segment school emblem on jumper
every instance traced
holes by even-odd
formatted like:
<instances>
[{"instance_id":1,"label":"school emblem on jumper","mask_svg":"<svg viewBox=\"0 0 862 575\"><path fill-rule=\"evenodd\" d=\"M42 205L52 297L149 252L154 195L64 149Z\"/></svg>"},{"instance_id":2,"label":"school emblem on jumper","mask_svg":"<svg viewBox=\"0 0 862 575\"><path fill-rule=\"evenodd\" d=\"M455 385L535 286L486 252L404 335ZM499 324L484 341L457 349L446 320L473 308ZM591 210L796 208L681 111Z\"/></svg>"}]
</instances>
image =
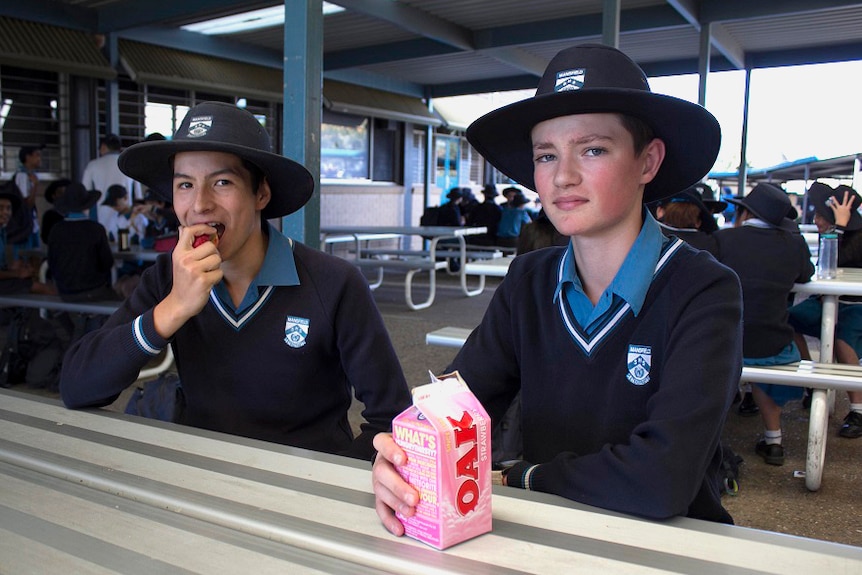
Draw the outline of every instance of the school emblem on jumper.
<instances>
[{"instance_id":1,"label":"school emblem on jumper","mask_svg":"<svg viewBox=\"0 0 862 575\"><path fill-rule=\"evenodd\" d=\"M633 384L639 386L644 385L650 381L649 377L651 357L651 346L629 345L627 360L628 373L625 377Z\"/></svg>"},{"instance_id":2,"label":"school emblem on jumper","mask_svg":"<svg viewBox=\"0 0 862 575\"><path fill-rule=\"evenodd\" d=\"M555 83L554 92L577 90L581 89L583 87L585 76L585 69L581 68L577 69L562 71L557 73Z\"/></svg>"},{"instance_id":3,"label":"school emblem on jumper","mask_svg":"<svg viewBox=\"0 0 862 575\"><path fill-rule=\"evenodd\" d=\"M306 343L309 330L309 321L308 319L291 316L286 317L285 332L285 343L291 347L296 348L303 347Z\"/></svg>"},{"instance_id":4,"label":"school emblem on jumper","mask_svg":"<svg viewBox=\"0 0 862 575\"><path fill-rule=\"evenodd\" d=\"M190 121L188 133L188 137L193 138L201 137L206 135L212 126L212 116L201 116L197 117L193 117Z\"/></svg>"}]
</instances>

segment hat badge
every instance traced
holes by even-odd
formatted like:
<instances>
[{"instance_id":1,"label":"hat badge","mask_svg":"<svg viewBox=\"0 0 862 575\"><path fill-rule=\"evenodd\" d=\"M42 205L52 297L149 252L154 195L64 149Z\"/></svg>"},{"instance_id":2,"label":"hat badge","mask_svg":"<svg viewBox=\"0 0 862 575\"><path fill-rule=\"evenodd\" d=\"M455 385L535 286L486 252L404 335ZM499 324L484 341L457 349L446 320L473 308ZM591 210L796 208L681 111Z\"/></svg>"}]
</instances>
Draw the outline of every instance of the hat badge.
<instances>
[{"instance_id":1,"label":"hat badge","mask_svg":"<svg viewBox=\"0 0 862 575\"><path fill-rule=\"evenodd\" d=\"M578 90L584 87L585 73L585 68L577 68L579 69L574 69L557 72L555 81L554 92L558 92Z\"/></svg>"},{"instance_id":2,"label":"hat badge","mask_svg":"<svg viewBox=\"0 0 862 575\"><path fill-rule=\"evenodd\" d=\"M212 126L212 116L200 116L198 117L192 117L189 124L188 137L193 138L202 137L206 135Z\"/></svg>"}]
</instances>

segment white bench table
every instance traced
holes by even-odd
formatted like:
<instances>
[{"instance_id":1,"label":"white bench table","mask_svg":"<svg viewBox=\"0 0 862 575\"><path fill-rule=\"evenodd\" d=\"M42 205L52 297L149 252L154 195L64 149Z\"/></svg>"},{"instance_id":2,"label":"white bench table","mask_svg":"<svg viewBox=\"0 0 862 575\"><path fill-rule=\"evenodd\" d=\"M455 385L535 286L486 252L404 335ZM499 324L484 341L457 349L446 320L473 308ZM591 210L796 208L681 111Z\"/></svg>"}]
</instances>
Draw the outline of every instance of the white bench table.
<instances>
[{"instance_id":1,"label":"white bench table","mask_svg":"<svg viewBox=\"0 0 862 575\"><path fill-rule=\"evenodd\" d=\"M849 574L862 572L862 548L776 533L679 517L664 521L651 521L590 507L554 496L498 486L493 487L493 531L440 552L407 537L395 538L381 526L374 509L369 463L101 410L69 411L54 401L0 389L0 562L3 572L148 574L153 573L403 573L413 575L437 575L462 573L608 575L693 573L722 575L808 573Z\"/></svg>"},{"instance_id":2,"label":"white bench table","mask_svg":"<svg viewBox=\"0 0 862 575\"><path fill-rule=\"evenodd\" d=\"M445 262L436 262L437 247L440 241L448 239L458 240L457 251L462 262L467 261L466 252L466 237L487 232L487 227L425 226L333 226L321 228L322 242L326 242L330 236L352 236L356 238L355 251L355 263L365 269L371 268L378 271L377 281L371 282L371 287L378 287L382 281L384 270L390 269L408 272L405 282L405 299L409 309L418 310L430 307L433 303L436 293L436 271L447 267ZM397 234L401 236L418 236L430 241L427 258L416 253L417 257L408 256L404 259L380 258L379 262L373 264L374 258L366 258L358 238L370 234ZM413 302L411 294L413 277L419 271L427 271L431 278L428 300L417 304ZM478 288L467 287L467 278L463 264L459 276L462 290L466 296L470 297L480 294L484 291L485 279L481 276ZM392 262L408 262L408 265Z\"/></svg>"}]
</instances>

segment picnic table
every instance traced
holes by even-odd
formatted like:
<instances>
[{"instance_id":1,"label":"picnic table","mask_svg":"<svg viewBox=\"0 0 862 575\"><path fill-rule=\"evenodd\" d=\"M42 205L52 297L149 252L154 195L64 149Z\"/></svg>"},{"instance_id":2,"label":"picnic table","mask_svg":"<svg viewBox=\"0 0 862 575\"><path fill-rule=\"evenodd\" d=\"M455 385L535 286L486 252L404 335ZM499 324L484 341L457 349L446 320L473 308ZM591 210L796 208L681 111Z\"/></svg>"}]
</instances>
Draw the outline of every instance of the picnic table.
<instances>
[{"instance_id":1,"label":"picnic table","mask_svg":"<svg viewBox=\"0 0 862 575\"><path fill-rule=\"evenodd\" d=\"M381 526L374 509L370 465L366 462L102 410L70 411L55 400L0 389L0 563L4 572L99 573L408 573L412 575L468 573L566 573L571 574L674 573L773 574L796 573L862 573L862 548L680 517L664 521L652 521L586 506L553 495L493 486L493 531L440 552L407 537L394 537Z\"/></svg>"},{"instance_id":2,"label":"picnic table","mask_svg":"<svg viewBox=\"0 0 862 575\"><path fill-rule=\"evenodd\" d=\"M485 282L482 276L478 285L475 289L468 287L464 264L468 261L465 237L484 233L488 230L485 226L467 227L440 226L330 226L321 228L321 244L325 245L331 236L352 236L355 240L355 256L352 260L359 268L377 271L377 279L371 282L372 289L382 284L385 269L406 272L404 287L405 291L405 301L410 309L419 310L430 307L433 303L436 293L436 272L447 267L446 261L437 261L438 244L445 240L457 240L457 246L454 250L457 254L447 253L447 257L459 257L462 268L458 271L462 292L470 298L483 292ZM374 253L367 253L363 250L362 237L381 234L393 234L408 238L421 237L429 242L428 249L414 250L400 248L387 255L378 251ZM425 301L417 303L413 300L413 281L415 274L426 271L429 276L428 296Z\"/></svg>"}]
</instances>

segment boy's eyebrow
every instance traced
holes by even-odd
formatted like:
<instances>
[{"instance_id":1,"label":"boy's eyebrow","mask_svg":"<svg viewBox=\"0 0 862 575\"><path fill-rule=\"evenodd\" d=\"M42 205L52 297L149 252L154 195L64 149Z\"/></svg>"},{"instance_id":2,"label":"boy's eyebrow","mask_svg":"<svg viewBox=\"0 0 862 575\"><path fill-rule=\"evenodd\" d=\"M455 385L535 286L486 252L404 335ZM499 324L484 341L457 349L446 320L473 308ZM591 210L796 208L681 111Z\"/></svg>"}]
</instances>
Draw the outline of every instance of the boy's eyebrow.
<instances>
[{"instance_id":1,"label":"boy's eyebrow","mask_svg":"<svg viewBox=\"0 0 862 575\"><path fill-rule=\"evenodd\" d=\"M598 141L613 141L613 137L608 135L593 133L595 134L590 134L568 141L574 145L582 145L592 143ZM552 148L555 146L549 142L538 141L533 143L533 149L539 150L544 149Z\"/></svg>"},{"instance_id":2,"label":"boy's eyebrow","mask_svg":"<svg viewBox=\"0 0 862 575\"><path fill-rule=\"evenodd\" d=\"M205 178L211 178L216 177L220 175L226 174L233 175L239 175L238 171L232 168L228 167L206 174ZM174 172L173 179L184 178L191 179L190 175L179 172Z\"/></svg>"}]
</instances>

